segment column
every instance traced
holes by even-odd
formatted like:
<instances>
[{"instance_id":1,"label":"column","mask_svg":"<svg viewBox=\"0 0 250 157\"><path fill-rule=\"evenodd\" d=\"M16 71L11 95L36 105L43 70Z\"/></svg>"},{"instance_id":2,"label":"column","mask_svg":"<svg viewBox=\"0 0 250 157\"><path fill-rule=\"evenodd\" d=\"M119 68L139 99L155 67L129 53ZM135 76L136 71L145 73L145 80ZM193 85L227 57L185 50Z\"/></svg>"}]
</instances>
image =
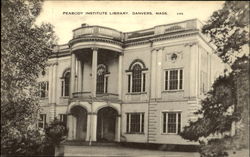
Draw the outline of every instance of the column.
<instances>
[{"instance_id":1,"label":"column","mask_svg":"<svg viewBox=\"0 0 250 157\"><path fill-rule=\"evenodd\" d=\"M75 88L75 63L76 65L75 61L76 63L75 59L75 55L73 52L71 55L71 71L70 86L70 97L73 98L73 94L75 91L74 86Z\"/></svg>"},{"instance_id":2,"label":"column","mask_svg":"<svg viewBox=\"0 0 250 157\"><path fill-rule=\"evenodd\" d=\"M98 56L97 51L98 53L98 48L92 48L93 52L92 59L92 96L95 97L96 97L96 84L97 70L97 66Z\"/></svg>"},{"instance_id":3,"label":"column","mask_svg":"<svg viewBox=\"0 0 250 157\"><path fill-rule=\"evenodd\" d=\"M119 142L120 142L120 138L121 126L121 115L118 115L117 118L116 123L117 127L115 128L117 128L116 133L116 141Z\"/></svg>"},{"instance_id":4,"label":"column","mask_svg":"<svg viewBox=\"0 0 250 157\"><path fill-rule=\"evenodd\" d=\"M77 57L76 56L75 63L75 92L78 92L78 77L79 71L78 66L79 62Z\"/></svg>"},{"instance_id":5,"label":"column","mask_svg":"<svg viewBox=\"0 0 250 157\"><path fill-rule=\"evenodd\" d=\"M190 43L190 66L189 73L190 71L189 76L190 76L189 81L189 92L190 90L189 96L192 97L197 96L198 92L197 94L198 83L197 76L198 78L197 68L198 64L197 66L198 55L197 57L198 51L198 47L196 43Z\"/></svg>"},{"instance_id":6,"label":"column","mask_svg":"<svg viewBox=\"0 0 250 157\"><path fill-rule=\"evenodd\" d=\"M122 69L123 55L119 55L118 71L118 99L121 100L122 98Z\"/></svg>"},{"instance_id":7,"label":"column","mask_svg":"<svg viewBox=\"0 0 250 157\"><path fill-rule=\"evenodd\" d=\"M200 62L201 58L199 50L199 48L198 44L195 44L194 47L196 54L195 52L196 56L196 96L197 98L200 93Z\"/></svg>"},{"instance_id":8,"label":"column","mask_svg":"<svg viewBox=\"0 0 250 157\"><path fill-rule=\"evenodd\" d=\"M78 60L78 78L77 76L78 80L78 92L82 92L82 64L80 60Z\"/></svg>"},{"instance_id":9,"label":"column","mask_svg":"<svg viewBox=\"0 0 250 157\"><path fill-rule=\"evenodd\" d=\"M76 139L76 133L77 121L76 117L72 116L72 131L73 137L72 135L73 139Z\"/></svg>"},{"instance_id":10,"label":"column","mask_svg":"<svg viewBox=\"0 0 250 157\"><path fill-rule=\"evenodd\" d=\"M92 140L90 141L96 141L97 126L97 114L96 113L92 113L92 127L91 136Z\"/></svg>"},{"instance_id":11,"label":"column","mask_svg":"<svg viewBox=\"0 0 250 157\"><path fill-rule=\"evenodd\" d=\"M88 113L87 118L87 126L86 133L86 137L85 141L90 141L90 121L91 115L92 114Z\"/></svg>"},{"instance_id":12,"label":"column","mask_svg":"<svg viewBox=\"0 0 250 157\"><path fill-rule=\"evenodd\" d=\"M68 135L68 140L73 140L73 130L72 119L72 115L70 114L69 113L67 117L67 121Z\"/></svg>"},{"instance_id":13,"label":"column","mask_svg":"<svg viewBox=\"0 0 250 157\"><path fill-rule=\"evenodd\" d=\"M157 75L156 81L157 79L156 83L157 81L156 90L156 98L161 98L161 92L162 88L161 90L162 85L161 87L162 81L162 76L161 78L162 74L162 53L163 49L159 49L157 53L157 63L156 67L157 69L157 73L156 77Z\"/></svg>"},{"instance_id":14,"label":"column","mask_svg":"<svg viewBox=\"0 0 250 157\"><path fill-rule=\"evenodd\" d=\"M50 65L49 68L49 84L48 99L50 105L52 102L52 96L53 98L52 94L53 90L52 91L52 86L51 86L53 83L53 79L52 81L53 77L53 65Z\"/></svg>"},{"instance_id":15,"label":"column","mask_svg":"<svg viewBox=\"0 0 250 157\"><path fill-rule=\"evenodd\" d=\"M155 85L156 81L156 51L157 50L153 49L151 55L152 62L151 69L151 98L155 98L156 96L155 89L156 83Z\"/></svg>"},{"instance_id":16,"label":"column","mask_svg":"<svg viewBox=\"0 0 250 157\"><path fill-rule=\"evenodd\" d=\"M57 91L56 92L57 88L57 81L58 83L57 76L57 67L58 63L55 63L53 66L53 85L50 86L53 87L53 94L52 92L53 96L52 103L56 103Z\"/></svg>"}]
</instances>

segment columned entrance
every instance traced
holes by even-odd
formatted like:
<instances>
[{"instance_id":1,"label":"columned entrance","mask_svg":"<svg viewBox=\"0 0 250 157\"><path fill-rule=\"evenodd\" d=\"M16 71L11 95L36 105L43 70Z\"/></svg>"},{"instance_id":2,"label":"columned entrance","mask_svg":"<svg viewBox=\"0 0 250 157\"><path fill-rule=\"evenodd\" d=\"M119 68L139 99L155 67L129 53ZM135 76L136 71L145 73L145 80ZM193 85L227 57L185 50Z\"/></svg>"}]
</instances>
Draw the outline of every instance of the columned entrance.
<instances>
[{"instance_id":1,"label":"columned entrance","mask_svg":"<svg viewBox=\"0 0 250 157\"><path fill-rule=\"evenodd\" d=\"M80 106L76 106L71 109L72 119L72 129L74 130L73 133L74 134L73 137L74 137L73 140L85 140L87 137L87 110Z\"/></svg>"},{"instance_id":2,"label":"columned entrance","mask_svg":"<svg viewBox=\"0 0 250 157\"><path fill-rule=\"evenodd\" d=\"M97 118L97 141L103 142L107 141L105 142L115 141L117 136L117 134L120 130L117 129L117 120L118 112L114 109L111 107L104 107L98 111Z\"/></svg>"}]
</instances>

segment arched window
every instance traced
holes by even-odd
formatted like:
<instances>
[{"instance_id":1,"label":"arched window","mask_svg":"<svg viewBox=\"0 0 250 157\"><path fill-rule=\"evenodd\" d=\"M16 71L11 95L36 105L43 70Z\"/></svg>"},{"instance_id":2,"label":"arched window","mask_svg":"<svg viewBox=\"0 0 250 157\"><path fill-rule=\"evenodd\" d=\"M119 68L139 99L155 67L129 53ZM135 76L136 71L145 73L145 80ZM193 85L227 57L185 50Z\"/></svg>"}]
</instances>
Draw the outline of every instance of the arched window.
<instances>
[{"instance_id":1,"label":"arched window","mask_svg":"<svg viewBox=\"0 0 250 157\"><path fill-rule=\"evenodd\" d=\"M69 96L69 95L70 91L69 93L70 87L70 75L71 75L69 71L66 71L63 76L62 81L62 82L61 96Z\"/></svg>"},{"instance_id":2,"label":"arched window","mask_svg":"<svg viewBox=\"0 0 250 157\"><path fill-rule=\"evenodd\" d=\"M142 72L141 68L142 69L140 65L139 64L135 64L133 67L132 72L132 92L141 92L141 88L142 78L141 80L142 76Z\"/></svg>"},{"instance_id":3,"label":"arched window","mask_svg":"<svg viewBox=\"0 0 250 157\"><path fill-rule=\"evenodd\" d=\"M101 64L99 66L98 64L97 71L97 79L96 84L97 82L96 89L96 93L99 94L107 93L108 89L107 91L108 87L108 76L106 75L107 73L107 69L105 65Z\"/></svg>"},{"instance_id":4,"label":"arched window","mask_svg":"<svg viewBox=\"0 0 250 157\"><path fill-rule=\"evenodd\" d=\"M125 71L128 72L128 91L129 93L134 92L145 92L146 90L146 75L145 71L148 70L145 66L145 65L141 60L137 59L138 60L133 61L129 68L130 69Z\"/></svg>"}]
</instances>

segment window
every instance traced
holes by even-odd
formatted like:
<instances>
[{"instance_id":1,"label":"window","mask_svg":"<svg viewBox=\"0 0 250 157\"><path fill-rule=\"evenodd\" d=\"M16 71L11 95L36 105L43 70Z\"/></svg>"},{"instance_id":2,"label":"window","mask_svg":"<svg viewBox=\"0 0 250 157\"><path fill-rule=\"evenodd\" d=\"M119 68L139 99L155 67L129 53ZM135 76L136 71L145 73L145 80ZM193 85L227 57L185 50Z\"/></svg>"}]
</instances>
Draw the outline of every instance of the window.
<instances>
[{"instance_id":1,"label":"window","mask_svg":"<svg viewBox=\"0 0 250 157\"><path fill-rule=\"evenodd\" d=\"M181 69L176 69L172 70L167 70L165 73L165 90L179 90L183 89L183 70Z\"/></svg>"},{"instance_id":2,"label":"window","mask_svg":"<svg viewBox=\"0 0 250 157\"><path fill-rule=\"evenodd\" d=\"M62 82L61 96L69 96L70 91L69 93L70 87L70 72L67 72L63 75L65 76L61 79L63 79Z\"/></svg>"},{"instance_id":3,"label":"window","mask_svg":"<svg viewBox=\"0 0 250 157\"><path fill-rule=\"evenodd\" d=\"M206 72L202 71L201 70L200 76L201 74L200 79L201 79L200 82L200 94L206 93L208 89L208 78L207 80L208 77Z\"/></svg>"},{"instance_id":4,"label":"window","mask_svg":"<svg viewBox=\"0 0 250 157\"><path fill-rule=\"evenodd\" d=\"M163 119L162 117L163 121L163 133L168 133L179 134L181 130L181 113L179 112L163 112Z\"/></svg>"},{"instance_id":5,"label":"window","mask_svg":"<svg viewBox=\"0 0 250 157\"><path fill-rule=\"evenodd\" d=\"M64 125L67 126L67 114L59 114L59 119L62 123L63 122Z\"/></svg>"},{"instance_id":6,"label":"window","mask_svg":"<svg viewBox=\"0 0 250 157\"><path fill-rule=\"evenodd\" d=\"M39 94L41 98L45 98L48 97L49 83L50 82L47 81L43 82L39 82Z\"/></svg>"},{"instance_id":7,"label":"window","mask_svg":"<svg viewBox=\"0 0 250 157\"><path fill-rule=\"evenodd\" d=\"M46 123L46 114L40 114L38 125L38 127L43 128L44 130Z\"/></svg>"},{"instance_id":8,"label":"window","mask_svg":"<svg viewBox=\"0 0 250 157\"><path fill-rule=\"evenodd\" d=\"M144 131L144 113L127 113L127 133L143 133Z\"/></svg>"},{"instance_id":9,"label":"window","mask_svg":"<svg viewBox=\"0 0 250 157\"><path fill-rule=\"evenodd\" d=\"M105 74L107 74L107 70L105 65L101 64L99 66L98 64L97 73L97 78L96 93L99 94L107 93L108 91L108 76Z\"/></svg>"},{"instance_id":10,"label":"window","mask_svg":"<svg viewBox=\"0 0 250 157\"><path fill-rule=\"evenodd\" d=\"M146 90L146 75L144 71L142 71L146 69L143 69L140 63L134 63L132 67L130 72L132 73L128 74L128 91L129 93L134 92L132 93L141 92L145 92Z\"/></svg>"}]
</instances>

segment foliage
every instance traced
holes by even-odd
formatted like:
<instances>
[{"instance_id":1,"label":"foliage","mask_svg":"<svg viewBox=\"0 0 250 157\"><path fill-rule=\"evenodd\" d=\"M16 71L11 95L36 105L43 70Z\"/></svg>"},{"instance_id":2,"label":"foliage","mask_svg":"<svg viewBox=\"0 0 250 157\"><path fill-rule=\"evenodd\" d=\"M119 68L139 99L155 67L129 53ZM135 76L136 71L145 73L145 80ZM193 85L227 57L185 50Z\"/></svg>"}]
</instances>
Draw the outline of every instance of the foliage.
<instances>
[{"instance_id":1,"label":"foliage","mask_svg":"<svg viewBox=\"0 0 250 157\"><path fill-rule=\"evenodd\" d=\"M207 24L203 26L202 32L209 35L211 38L211 42L217 46L217 52L224 62L231 63L242 53L242 46L249 44L249 2L247 1L226 1L222 9L215 11L207 22Z\"/></svg>"},{"instance_id":2,"label":"foliage","mask_svg":"<svg viewBox=\"0 0 250 157\"><path fill-rule=\"evenodd\" d=\"M226 138L221 140L217 139L213 139L208 142L208 144L202 143L201 144L202 146L200 151L201 155L201 157L224 157L228 156L228 153L224 150L229 146L225 144L226 139L231 139L227 137Z\"/></svg>"},{"instance_id":3,"label":"foliage","mask_svg":"<svg viewBox=\"0 0 250 157\"><path fill-rule=\"evenodd\" d=\"M232 71L229 75L220 76L214 83L212 87L212 90L207 93L206 98L201 101L201 109L195 113L198 117L197 121L191 122L189 126L186 126L181 134L183 138L195 141L201 140L204 136L209 142L201 144L201 155L205 157L210 157L227 156L227 150L237 148L249 148L249 118L248 120L249 112L249 50L244 50L245 46L249 48L249 2L245 1L226 1L222 9L215 11L208 21L206 25L203 26L202 32L209 35L213 44L217 47L217 54L227 64L231 65ZM236 134L233 136L225 136L226 132L231 130L232 122L236 123ZM219 139L210 139L205 137L219 133L224 136Z\"/></svg>"},{"instance_id":4,"label":"foliage","mask_svg":"<svg viewBox=\"0 0 250 157\"><path fill-rule=\"evenodd\" d=\"M207 93L207 97L203 100L201 102L202 105L200 110L199 110L194 114L198 115L202 115L202 117L199 117L197 121L193 122L190 122L190 125L184 127L184 131L181 134L182 137L186 139L197 141L200 137L207 137L212 134L217 133L222 133L231 129L231 122L239 120L240 116L241 115L237 112L230 112L230 111L236 103L236 95L235 84L232 73L228 76L224 75L225 76L220 76L214 83L212 87L214 89Z\"/></svg>"},{"instance_id":5,"label":"foliage","mask_svg":"<svg viewBox=\"0 0 250 157\"><path fill-rule=\"evenodd\" d=\"M49 125L45 130L47 140L51 145L56 146L60 144L60 142L61 142L66 139L67 133L68 131L66 127L63 122L60 121L56 119L54 121L49 124Z\"/></svg>"},{"instance_id":6,"label":"foliage","mask_svg":"<svg viewBox=\"0 0 250 157\"><path fill-rule=\"evenodd\" d=\"M4 136L2 140L3 142L4 140L4 145L2 145L2 154L4 154L10 156L17 156L21 155L26 156L32 156L40 154L43 152L45 145L45 137L42 131L37 129L32 128L32 129L25 130L25 132L22 132L16 128L13 127L9 129L9 133Z\"/></svg>"},{"instance_id":7,"label":"foliage","mask_svg":"<svg viewBox=\"0 0 250 157\"><path fill-rule=\"evenodd\" d=\"M34 153L35 149L30 149L28 143L34 143L36 140L33 137L41 138L35 133L39 130L34 129L30 132L28 126L33 125L36 121L38 109L39 110L37 94L37 85L36 80L40 72L45 68L47 59L52 52L51 48L55 41L55 38L53 28L50 24L43 24L38 27L35 23L36 18L40 13L42 5L42 0L36 0L28 1L22 0L2 0L1 23L1 99L1 146L2 154L8 155L17 154L26 155ZM18 141L26 143L24 147L22 146L18 147ZM40 140L37 141L38 145Z\"/></svg>"}]
</instances>

